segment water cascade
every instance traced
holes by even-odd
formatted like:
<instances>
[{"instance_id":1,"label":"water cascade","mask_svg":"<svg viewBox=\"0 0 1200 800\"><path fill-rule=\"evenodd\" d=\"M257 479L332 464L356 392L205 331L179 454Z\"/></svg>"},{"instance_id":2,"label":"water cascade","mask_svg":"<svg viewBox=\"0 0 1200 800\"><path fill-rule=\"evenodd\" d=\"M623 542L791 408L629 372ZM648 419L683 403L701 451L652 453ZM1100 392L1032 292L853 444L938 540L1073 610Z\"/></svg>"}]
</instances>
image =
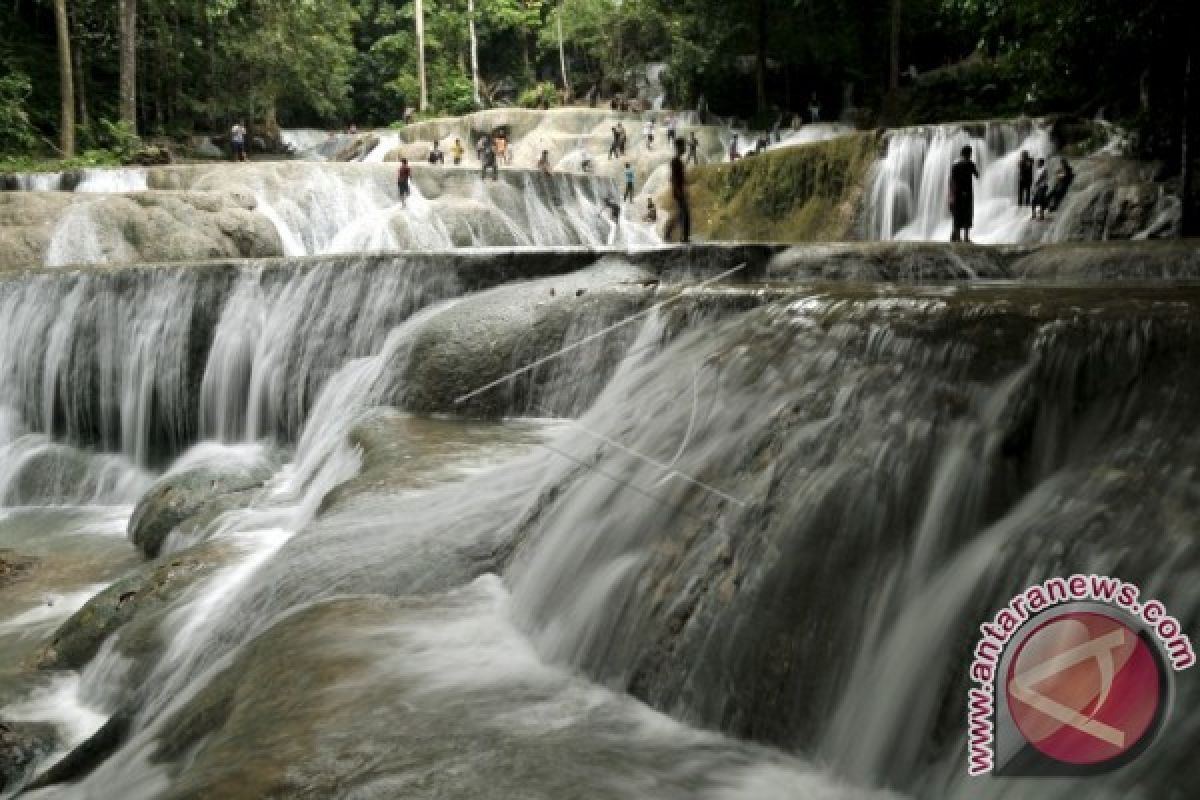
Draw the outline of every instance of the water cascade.
<instances>
[{"instance_id":1,"label":"water cascade","mask_svg":"<svg viewBox=\"0 0 1200 800\"><path fill-rule=\"evenodd\" d=\"M1200 250L1188 243L1115 243L967 249L885 242L808 246L647 247L653 234L599 214L610 179L512 170L485 184L471 170L420 168L407 210L395 207L392 165L311 163L159 168L88 179L101 193L55 192L31 182L22 201L62 213L61 265L80 263L93 203L118 197L152 217L168 207L208 208L240 236L267 219L286 255L253 260L186 250L173 262L0 270L0 746L20 739L19 764L0 748L0 799L45 800L307 797L784 800L1183 798L1200 792L1187 761L1200 745L1195 675L1177 674L1167 734L1125 769L1104 776L1043 781L966 777L964 712L970 654L980 624L1029 583L1076 572L1120 575L1164 603L1190 637L1200 635L1200 494L1194 485L1200 456ZM1040 128L998 125L894 133L870 196L878 238L940 238L946 155L972 140L982 167L979 238L1033 239L1003 200L1016 152L1050 147ZM120 257L145 260L138 235Z\"/></svg>"}]
</instances>

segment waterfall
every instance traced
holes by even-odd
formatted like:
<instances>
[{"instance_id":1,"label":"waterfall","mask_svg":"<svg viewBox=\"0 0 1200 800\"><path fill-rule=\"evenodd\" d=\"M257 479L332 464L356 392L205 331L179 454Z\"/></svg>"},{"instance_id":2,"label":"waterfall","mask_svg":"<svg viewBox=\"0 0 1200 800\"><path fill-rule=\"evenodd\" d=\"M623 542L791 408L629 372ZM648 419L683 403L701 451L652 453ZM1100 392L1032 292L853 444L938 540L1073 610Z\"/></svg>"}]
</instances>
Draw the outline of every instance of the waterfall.
<instances>
[{"instance_id":1,"label":"waterfall","mask_svg":"<svg viewBox=\"0 0 1200 800\"><path fill-rule=\"evenodd\" d=\"M890 240L949 241L952 221L947 204L950 171L963 146L971 146L980 177L975 189L975 212L972 239L980 243L1013 243L1042 237L1042 231L1030 218L1029 210L1017 206L1017 163L1023 150L1035 158L1051 158L1055 149L1048 131L1033 123L991 122L978 126L946 125L891 131L887 137L887 151L873 171L868 186L868 238Z\"/></svg>"}]
</instances>

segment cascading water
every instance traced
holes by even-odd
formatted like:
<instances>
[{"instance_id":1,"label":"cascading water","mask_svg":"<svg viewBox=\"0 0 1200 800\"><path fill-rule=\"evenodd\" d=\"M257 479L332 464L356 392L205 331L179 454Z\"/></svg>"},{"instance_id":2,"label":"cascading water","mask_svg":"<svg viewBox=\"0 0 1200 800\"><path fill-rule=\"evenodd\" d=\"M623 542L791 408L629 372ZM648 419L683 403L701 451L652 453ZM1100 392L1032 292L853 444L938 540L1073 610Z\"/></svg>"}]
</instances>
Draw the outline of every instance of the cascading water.
<instances>
[{"instance_id":1,"label":"cascading water","mask_svg":"<svg viewBox=\"0 0 1200 800\"><path fill-rule=\"evenodd\" d=\"M37 739L39 756L0 795L40 800L307 797L895 800L899 798L1187 798L1196 792L1185 761L1200 743L1193 675L1180 673L1168 733L1128 768L1103 778L1032 782L965 777L963 712L969 655L978 624L1027 583L1076 571L1121 574L1164 602L1191 636L1200 628L1196 411L1200 397L1200 291L1146 282L1087 287L1087 275L1119 280L1149 259L1187 276L1195 249L1080 247L1045 251L1075 283L934 285L787 283L786 258L765 270L741 249L701 247L601 256L537 246L641 241L648 233L599 213L608 181L515 172L485 184L465 170L422 170L406 211L394 207L391 166L232 166L146 173L207 205L219 192L256 195L294 259L26 272L0 277L0 721ZM892 165L915 201L891 207L893 233L919 224L922 192L945 179L935 151L959 144L930 130ZM790 254L823 266L855 259L912 281L915 258L962 260L950 251L849 245ZM1010 157L1041 134L1000 128L979 140L986 166L980 197L1000 198ZM316 255L326 251L508 245L469 254ZM781 278L759 286L697 285L720 273ZM1021 274L1011 258L996 256L995 275Z\"/></svg>"},{"instance_id":2,"label":"cascading water","mask_svg":"<svg viewBox=\"0 0 1200 800\"><path fill-rule=\"evenodd\" d=\"M950 172L963 146L971 146L980 177L975 188L975 209L972 239L980 243L1011 243L1044 238L1046 224L1032 221L1030 211L1017 205L1017 165L1021 152L1049 160L1056 150L1048 131L1032 123L997 122L974 126L946 125L893 131L888 135L886 152L872 174L868 190L868 238L922 241L949 241L951 232L951 219L947 203Z\"/></svg>"}]
</instances>

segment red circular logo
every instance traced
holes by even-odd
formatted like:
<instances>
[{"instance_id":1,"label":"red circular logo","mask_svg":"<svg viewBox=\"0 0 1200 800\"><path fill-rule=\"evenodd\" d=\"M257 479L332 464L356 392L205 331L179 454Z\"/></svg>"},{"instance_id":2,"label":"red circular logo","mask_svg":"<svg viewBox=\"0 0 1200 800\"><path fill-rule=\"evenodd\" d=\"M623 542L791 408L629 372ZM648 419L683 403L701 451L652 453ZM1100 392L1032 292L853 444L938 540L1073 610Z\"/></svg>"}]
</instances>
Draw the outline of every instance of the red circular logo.
<instances>
[{"instance_id":1,"label":"red circular logo","mask_svg":"<svg viewBox=\"0 0 1200 800\"><path fill-rule=\"evenodd\" d=\"M1080 611L1059 614L1032 632L1020 645L1009 666L1005 687L1012 720L1024 738L1041 753L1057 761L1077 765L1096 765L1120 757L1140 743L1160 718L1160 707L1164 700L1158 659L1149 645L1128 625L1105 613Z\"/></svg>"}]
</instances>

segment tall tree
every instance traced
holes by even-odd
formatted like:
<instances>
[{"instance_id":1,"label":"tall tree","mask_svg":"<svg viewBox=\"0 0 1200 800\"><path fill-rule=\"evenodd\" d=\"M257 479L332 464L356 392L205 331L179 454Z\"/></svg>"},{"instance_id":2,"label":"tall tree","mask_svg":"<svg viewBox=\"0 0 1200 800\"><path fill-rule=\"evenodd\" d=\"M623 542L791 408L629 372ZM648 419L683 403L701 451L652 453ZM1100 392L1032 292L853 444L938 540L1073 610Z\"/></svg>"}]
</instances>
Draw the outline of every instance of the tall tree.
<instances>
[{"instance_id":1,"label":"tall tree","mask_svg":"<svg viewBox=\"0 0 1200 800\"><path fill-rule=\"evenodd\" d=\"M756 103L758 112L765 112L768 106L766 81L769 39L770 10L768 0L757 0L756 7L755 58Z\"/></svg>"},{"instance_id":2,"label":"tall tree","mask_svg":"<svg viewBox=\"0 0 1200 800\"><path fill-rule=\"evenodd\" d=\"M75 106L70 34L66 0L54 0L54 8L59 66L60 94L60 122L61 126L60 147L63 157L69 158L75 155Z\"/></svg>"},{"instance_id":3,"label":"tall tree","mask_svg":"<svg viewBox=\"0 0 1200 800\"><path fill-rule=\"evenodd\" d=\"M571 99L572 92L567 70L563 29L564 0L559 0L557 26L559 53L561 73L564 89L564 101L568 103Z\"/></svg>"},{"instance_id":4,"label":"tall tree","mask_svg":"<svg viewBox=\"0 0 1200 800\"><path fill-rule=\"evenodd\" d=\"M128 126L130 131L136 133L137 125L137 0L118 0L118 14L120 65L119 90L119 114L121 121Z\"/></svg>"},{"instance_id":5,"label":"tall tree","mask_svg":"<svg viewBox=\"0 0 1200 800\"><path fill-rule=\"evenodd\" d=\"M478 42L475 24L475 7L474 0L468 0L468 24L469 32L473 95L473 102L478 109L482 104L480 90L479 63L478 58Z\"/></svg>"},{"instance_id":6,"label":"tall tree","mask_svg":"<svg viewBox=\"0 0 1200 800\"><path fill-rule=\"evenodd\" d=\"M428 109L428 94L425 59L425 44L423 0L415 0L414 12L415 16L419 90L419 110L423 112Z\"/></svg>"},{"instance_id":7,"label":"tall tree","mask_svg":"<svg viewBox=\"0 0 1200 800\"><path fill-rule=\"evenodd\" d=\"M902 0L890 0L891 13L890 36L889 81L889 89L895 92L899 87L900 65L900 31L902 20Z\"/></svg>"}]
</instances>

